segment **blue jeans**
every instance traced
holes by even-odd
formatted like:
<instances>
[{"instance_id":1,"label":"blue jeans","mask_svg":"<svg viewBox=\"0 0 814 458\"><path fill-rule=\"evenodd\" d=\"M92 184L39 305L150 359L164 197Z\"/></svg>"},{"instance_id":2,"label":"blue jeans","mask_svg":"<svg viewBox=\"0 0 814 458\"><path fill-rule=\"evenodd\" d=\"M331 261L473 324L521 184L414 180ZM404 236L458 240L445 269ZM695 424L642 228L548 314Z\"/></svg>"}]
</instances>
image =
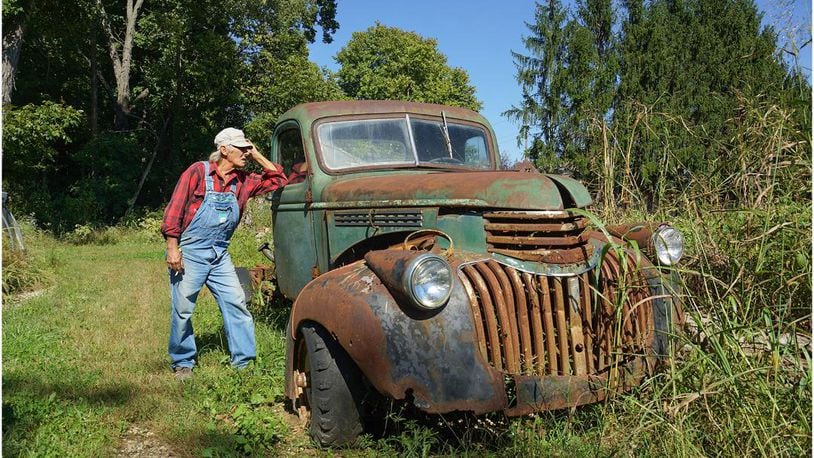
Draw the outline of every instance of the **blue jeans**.
<instances>
[{"instance_id":1,"label":"blue jeans","mask_svg":"<svg viewBox=\"0 0 814 458\"><path fill-rule=\"evenodd\" d=\"M218 304L223 318L225 332L231 356L231 364L237 368L245 367L256 355L254 328L253 319L246 305L245 295L240 284L228 250L208 249L183 250L184 273L169 271L171 295L171 324L168 350L172 367L191 367L195 365L197 351L191 318L199 292L204 284L210 290Z\"/></svg>"}]
</instances>

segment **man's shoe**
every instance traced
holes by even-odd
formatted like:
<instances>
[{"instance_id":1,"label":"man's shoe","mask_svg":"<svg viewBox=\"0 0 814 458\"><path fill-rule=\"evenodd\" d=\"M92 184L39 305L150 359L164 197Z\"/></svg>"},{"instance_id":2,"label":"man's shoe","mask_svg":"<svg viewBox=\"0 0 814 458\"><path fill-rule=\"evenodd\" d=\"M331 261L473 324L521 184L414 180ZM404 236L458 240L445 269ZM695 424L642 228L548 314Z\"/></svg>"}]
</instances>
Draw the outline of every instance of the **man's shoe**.
<instances>
[{"instance_id":1,"label":"man's shoe","mask_svg":"<svg viewBox=\"0 0 814 458\"><path fill-rule=\"evenodd\" d=\"M179 367L174 368L174 375L176 380L183 381L188 379L192 377L193 373L192 372L192 368L188 367L183 367L179 366Z\"/></svg>"}]
</instances>

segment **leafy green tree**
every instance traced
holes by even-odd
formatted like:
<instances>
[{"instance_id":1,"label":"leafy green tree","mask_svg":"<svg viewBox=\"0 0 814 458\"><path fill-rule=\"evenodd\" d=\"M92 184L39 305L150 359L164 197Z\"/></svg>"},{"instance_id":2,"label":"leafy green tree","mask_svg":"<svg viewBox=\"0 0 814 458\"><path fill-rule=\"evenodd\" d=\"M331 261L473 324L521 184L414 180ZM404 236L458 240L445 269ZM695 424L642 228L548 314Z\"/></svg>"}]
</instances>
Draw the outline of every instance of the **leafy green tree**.
<instances>
[{"instance_id":1,"label":"leafy green tree","mask_svg":"<svg viewBox=\"0 0 814 458\"><path fill-rule=\"evenodd\" d=\"M288 32L270 37L266 46L250 58L246 77L241 82L241 94L243 105L250 115L251 122L246 126L247 134L268 150L271 136L277 118L288 109L300 103L325 100L338 100L347 98L329 71L321 69L308 59L306 37L301 34Z\"/></svg>"},{"instance_id":2,"label":"leafy green tree","mask_svg":"<svg viewBox=\"0 0 814 458\"><path fill-rule=\"evenodd\" d=\"M137 202L160 202L171 191L178 172L191 162L205 158L211 147L211 134L226 125L237 125L243 122L244 115L240 107L239 79L246 71L235 42L229 36L233 2L218 3L207 1L174 0L147 6L139 22L139 33L136 42L141 65L133 86L133 94L145 94L133 109L132 118L137 121L139 141L145 151L145 161L140 168L141 177L133 182L142 182L142 189L134 189L130 198L132 206ZM153 165L157 160L161 165L154 176L151 172Z\"/></svg>"},{"instance_id":3,"label":"leafy green tree","mask_svg":"<svg viewBox=\"0 0 814 458\"><path fill-rule=\"evenodd\" d=\"M290 0L267 3L255 0L247 0L249 4L247 15L234 26L234 36L238 37L240 54L244 57L246 68L239 82L240 102L248 121L245 127L246 133L267 151L270 147L270 139L277 119L283 112L297 104L312 101L341 99L346 97L332 75L309 60L307 44L315 41L317 25L322 29L321 41L331 43L333 34L339 26L335 19L336 0Z\"/></svg>"},{"instance_id":4,"label":"leafy green tree","mask_svg":"<svg viewBox=\"0 0 814 458\"><path fill-rule=\"evenodd\" d=\"M175 0L146 13L140 24L144 32L141 43L146 61L143 90L149 91L147 115L153 113L149 131L156 145L143 177L144 199L148 202L160 201L170 193L178 172L192 161L203 159L211 149L212 133L227 125L241 126L247 123L247 131L261 142L270 136L274 118L295 104L341 93L324 78L319 68L307 59L307 43L315 39L317 26L322 27L322 39L329 42L338 25L334 20L335 0L283 0L275 1L251 0L209 1ZM169 173L161 173L151 181L145 178L155 158L165 165L170 163Z\"/></svg>"},{"instance_id":5,"label":"leafy green tree","mask_svg":"<svg viewBox=\"0 0 814 458\"><path fill-rule=\"evenodd\" d=\"M77 134L81 136L81 127L83 123L83 112L70 106L47 101L40 104L30 104L20 107L15 107L9 104L4 106L3 132L3 156L2 154L4 190L10 193L15 210L22 214L33 214L38 221L47 224L56 223L59 218L51 211L55 200L59 200L61 195L53 190L52 182L57 180L66 185L64 177L70 172L64 168L64 151L76 141Z\"/></svg>"},{"instance_id":6,"label":"leafy green tree","mask_svg":"<svg viewBox=\"0 0 814 458\"><path fill-rule=\"evenodd\" d=\"M49 166L36 175L43 198L22 211L33 209L51 218L53 228L71 228L72 224L111 223L138 206L160 206L170 193L179 172L193 161L207 157L214 132L227 125L240 126L255 118L269 119L286 104L341 94L335 83L307 59L307 43L315 39L320 28L323 40L328 41L339 25L335 22L336 0L164 0L160 2L137 0L78 0L70 3L53 0L4 0L3 25L22 25L22 40L7 40L3 50L13 50L18 57L16 72L5 72L15 80L3 81L17 90L4 92L15 105L41 107L54 100L65 110L51 115L55 127L69 109L88 117L71 124L69 141L52 141ZM12 153L3 157L5 188L21 189L33 172ZM19 109L7 103L4 113ZM12 122L3 128L15 128L13 113Z\"/></svg>"},{"instance_id":7,"label":"leafy green tree","mask_svg":"<svg viewBox=\"0 0 814 458\"><path fill-rule=\"evenodd\" d=\"M349 97L360 99L375 99L406 100L453 105L479 110L482 103L475 98L475 88L470 84L468 75L463 69L450 67L445 56L437 50L437 40L422 38L419 34L377 24L362 32L355 32L345 47L337 53L336 60L341 66L337 74L340 86Z\"/></svg>"}]
</instances>

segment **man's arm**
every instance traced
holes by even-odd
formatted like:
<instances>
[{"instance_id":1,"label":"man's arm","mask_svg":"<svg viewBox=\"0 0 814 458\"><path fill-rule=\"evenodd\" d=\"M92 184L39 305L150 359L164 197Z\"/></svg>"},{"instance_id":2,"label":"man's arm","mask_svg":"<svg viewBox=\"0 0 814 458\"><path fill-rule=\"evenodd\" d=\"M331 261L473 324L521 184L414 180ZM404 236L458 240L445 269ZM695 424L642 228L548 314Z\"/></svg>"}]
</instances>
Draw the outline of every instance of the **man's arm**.
<instances>
[{"instance_id":1,"label":"man's arm","mask_svg":"<svg viewBox=\"0 0 814 458\"><path fill-rule=\"evenodd\" d=\"M166 261L169 268L175 272L183 272L183 260L181 252L178 243L178 238L169 236L166 238L167 248L167 252Z\"/></svg>"},{"instance_id":2,"label":"man's arm","mask_svg":"<svg viewBox=\"0 0 814 458\"><path fill-rule=\"evenodd\" d=\"M199 164L196 163L185 171L180 177L165 211L161 229L167 244L167 255L166 260L168 267L174 271L179 272L183 270L183 262L179 246L179 239L181 234L183 222L189 202L192 199L196 183L201 179L195 177L203 173Z\"/></svg>"},{"instance_id":3,"label":"man's arm","mask_svg":"<svg viewBox=\"0 0 814 458\"><path fill-rule=\"evenodd\" d=\"M251 159L260 165L264 170L262 176L251 174L260 180L251 180L253 183L245 182L252 187L248 190L249 197L270 192L283 186L287 183L287 178L282 167L273 163L259 152L253 144L250 154Z\"/></svg>"},{"instance_id":4,"label":"man's arm","mask_svg":"<svg viewBox=\"0 0 814 458\"><path fill-rule=\"evenodd\" d=\"M279 170L272 162L259 152L259 151L253 144L250 151L250 155L253 161L259 164L263 169L269 170Z\"/></svg>"}]
</instances>

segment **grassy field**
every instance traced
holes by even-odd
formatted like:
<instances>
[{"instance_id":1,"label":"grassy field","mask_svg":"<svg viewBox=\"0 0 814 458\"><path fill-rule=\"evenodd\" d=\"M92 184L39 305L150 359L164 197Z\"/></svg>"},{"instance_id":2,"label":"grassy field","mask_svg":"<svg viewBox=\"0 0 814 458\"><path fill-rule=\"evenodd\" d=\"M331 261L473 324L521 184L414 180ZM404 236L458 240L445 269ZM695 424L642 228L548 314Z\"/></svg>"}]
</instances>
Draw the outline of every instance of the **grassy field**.
<instances>
[{"instance_id":1,"label":"grassy field","mask_svg":"<svg viewBox=\"0 0 814 458\"><path fill-rule=\"evenodd\" d=\"M259 361L242 374L230 369L220 316L211 294L203 294L194 318L201 364L190 382L179 384L170 373L166 352L169 301L162 241L157 234L157 216L143 218L128 226L96 231L80 228L60 241L25 225L28 253L25 258L4 257L3 348L3 455L8 456L112 456L116 454L150 456L318 455L367 456L418 456L441 455L480 456L636 456L671 455L811 456L811 405L810 336L811 250L810 210L806 205L790 204L768 216L759 214L689 212L675 220L688 238L688 254L683 269L690 288L686 309L690 326L678 358L664 372L647 380L641 388L600 405L509 421L502 418L417 417L395 410L388 416L388 435L364 438L358 448L336 451L315 450L298 421L284 410L283 398L285 309L256 309ZM258 203L240 229L231 249L237 264L250 266L264 260L255 250L260 241L269 239L267 211ZM739 236L720 236L728 231Z\"/></svg>"}]
</instances>

